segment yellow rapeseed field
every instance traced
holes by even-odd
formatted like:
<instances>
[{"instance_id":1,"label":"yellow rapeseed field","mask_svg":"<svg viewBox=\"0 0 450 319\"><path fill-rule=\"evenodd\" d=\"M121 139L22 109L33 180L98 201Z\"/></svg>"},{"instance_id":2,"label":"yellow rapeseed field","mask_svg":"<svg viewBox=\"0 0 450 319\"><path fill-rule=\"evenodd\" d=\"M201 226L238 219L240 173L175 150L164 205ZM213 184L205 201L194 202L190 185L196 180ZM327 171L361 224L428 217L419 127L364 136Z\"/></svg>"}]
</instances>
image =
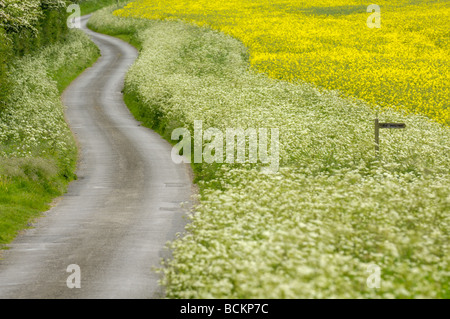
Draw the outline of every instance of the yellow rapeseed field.
<instances>
[{"instance_id":1,"label":"yellow rapeseed field","mask_svg":"<svg viewBox=\"0 0 450 319\"><path fill-rule=\"evenodd\" d=\"M138 17L152 19L178 19L219 30L239 39L249 48L251 66L271 77L291 81L306 81L328 89L339 90L351 96L363 99L375 106L383 107L393 107L411 112L424 114L445 125L450 125L449 88L449 42L450 6L448 1L376 1L381 9L381 28L368 28L367 21L372 13L367 11L369 1L316 0L310 1L288 0L218 0L214 1L204 0L141 0L128 4L125 8L116 11L115 15L127 17Z\"/></svg>"}]
</instances>

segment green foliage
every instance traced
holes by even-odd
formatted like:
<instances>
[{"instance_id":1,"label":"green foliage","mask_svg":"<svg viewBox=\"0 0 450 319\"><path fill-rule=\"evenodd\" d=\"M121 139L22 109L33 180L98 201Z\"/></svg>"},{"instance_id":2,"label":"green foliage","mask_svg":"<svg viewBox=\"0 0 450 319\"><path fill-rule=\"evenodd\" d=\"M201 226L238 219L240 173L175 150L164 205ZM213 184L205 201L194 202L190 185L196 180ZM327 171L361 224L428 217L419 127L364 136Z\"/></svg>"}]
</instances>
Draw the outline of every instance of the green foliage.
<instances>
[{"instance_id":1,"label":"green foliage","mask_svg":"<svg viewBox=\"0 0 450 319\"><path fill-rule=\"evenodd\" d=\"M66 23L67 14L66 9L68 2L61 0L0 0L0 89L0 111L5 108L6 98L9 94L10 88L7 77L8 69L14 60L26 54L34 52L42 46L52 44L62 40L68 31Z\"/></svg>"},{"instance_id":2,"label":"green foliage","mask_svg":"<svg viewBox=\"0 0 450 319\"><path fill-rule=\"evenodd\" d=\"M19 32L24 29L28 29L37 34L37 30L36 26L39 20L42 13L41 2L40 0L28 0L24 1L18 0L0 0L0 8L2 9L0 12L0 27L4 28L8 33Z\"/></svg>"},{"instance_id":3,"label":"green foliage","mask_svg":"<svg viewBox=\"0 0 450 319\"><path fill-rule=\"evenodd\" d=\"M35 50L44 45L54 43L62 39L68 30L66 23L67 14L66 9L66 2L59 0L41 0L25 1L5 0L6 4L5 8L6 16L0 23L7 32L8 37L11 39L14 53L17 56L22 56Z\"/></svg>"},{"instance_id":4,"label":"green foliage","mask_svg":"<svg viewBox=\"0 0 450 319\"><path fill-rule=\"evenodd\" d=\"M152 22L144 19L136 20L135 19L135 23L131 25L127 23L127 19L117 19L113 25L110 20L114 17L101 16L94 14L89 20L88 27L94 31L98 31L106 34L118 37L130 43L140 50L141 49L142 41L138 37L138 30L144 28ZM118 6L110 6L101 10L103 12L113 12ZM120 7L129 2L128 0L126 1L120 0Z\"/></svg>"},{"instance_id":5,"label":"green foliage","mask_svg":"<svg viewBox=\"0 0 450 319\"><path fill-rule=\"evenodd\" d=\"M93 12L101 8L112 5L117 5L122 6L127 3L131 1L129 0L74 0L74 2L79 4L81 8L81 11L82 15L85 15Z\"/></svg>"},{"instance_id":6,"label":"green foliage","mask_svg":"<svg viewBox=\"0 0 450 319\"><path fill-rule=\"evenodd\" d=\"M3 28L0 28L0 112L6 105L6 98L10 90L10 86L7 77L7 66L6 62L11 57L12 51L11 43L7 37L6 33Z\"/></svg>"}]
</instances>

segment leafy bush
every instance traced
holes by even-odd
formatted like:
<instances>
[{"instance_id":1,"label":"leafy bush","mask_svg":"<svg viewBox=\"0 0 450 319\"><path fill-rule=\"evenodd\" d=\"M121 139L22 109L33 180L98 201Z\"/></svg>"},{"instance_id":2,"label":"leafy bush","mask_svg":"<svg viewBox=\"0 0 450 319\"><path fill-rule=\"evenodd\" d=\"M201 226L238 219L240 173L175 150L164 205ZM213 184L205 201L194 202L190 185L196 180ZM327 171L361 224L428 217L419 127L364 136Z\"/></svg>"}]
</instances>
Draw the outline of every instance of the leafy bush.
<instances>
[{"instance_id":1,"label":"leafy bush","mask_svg":"<svg viewBox=\"0 0 450 319\"><path fill-rule=\"evenodd\" d=\"M0 0L0 7L2 7L2 13L0 17L0 27L4 29L12 45L13 51L16 56L22 56L35 50L44 45L54 43L63 38L68 30L66 23L67 14L66 9L67 2L62 0L29 0L25 1L17 0Z\"/></svg>"},{"instance_id":2,"label":"leafy bush","mask_svg":"<svg viewBox=\"0 0 450 319\"><path fill-rule=\"evenodd\" d=\"M7 37L6 33L3 28L0 28L0 112L6 105L6 98L8 95L10 88L7 79L7 61L10 57L12 53L11 43Z\"/></svg>"},{"instance_id":3,"label":"leafy bush","mask_svg":"<svg viewBox=\"0 0 450 319\"><path fill-rule=\"evenodd\" d=\"M8 80L7 73L9 65L17 58L29 53L35 52L40 47L60 41L67 33L68 29L66 23L67 14L66 9L67 1L59 0L0 0L0 97L0 113L5 106L6 100L11 88Z\"/></svg>"}]
</instances>

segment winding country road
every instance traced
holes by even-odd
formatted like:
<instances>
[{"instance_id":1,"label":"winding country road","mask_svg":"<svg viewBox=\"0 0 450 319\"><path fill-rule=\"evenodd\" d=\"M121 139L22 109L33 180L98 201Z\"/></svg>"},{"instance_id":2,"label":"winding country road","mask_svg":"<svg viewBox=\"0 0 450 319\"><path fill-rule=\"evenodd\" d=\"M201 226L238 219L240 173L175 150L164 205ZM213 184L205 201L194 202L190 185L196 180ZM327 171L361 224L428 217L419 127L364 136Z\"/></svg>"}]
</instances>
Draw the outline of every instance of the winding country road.
<instances>
[{"instance_id":1,"label":"winding country road","mask_svg":"<svg viewBox=\"0 0 450 319\"><path fill-rule=\"evenodd\" d=\"M80 160L77 173L79 179L70 184L68 193L58 200L55 206L36 222L33 228L21 233L4 253L0 262L0 298L158 298L164 295L157 283L159 276L151 268L160 266L160 258L169 254L164 245L178 232L183 231L186 221L184 215L189 207L193 188L190 166L173 164L170 156L171 146L156 133L139 125L124 105L121 91L125 74L138 55L133 47L118 39L89 31L86 26L89 17L85 15L82 19L82 29L89 34L101 50L102 55L94 66L88 69L70 85L63 95L63 102L67 107L66 116L80 146ZM68 288L67 280L71 273L67 272L67 267L73 263L80 267L81 288ZM183 208L180 203L188 203Z\"/></svg>"}]
</instances>

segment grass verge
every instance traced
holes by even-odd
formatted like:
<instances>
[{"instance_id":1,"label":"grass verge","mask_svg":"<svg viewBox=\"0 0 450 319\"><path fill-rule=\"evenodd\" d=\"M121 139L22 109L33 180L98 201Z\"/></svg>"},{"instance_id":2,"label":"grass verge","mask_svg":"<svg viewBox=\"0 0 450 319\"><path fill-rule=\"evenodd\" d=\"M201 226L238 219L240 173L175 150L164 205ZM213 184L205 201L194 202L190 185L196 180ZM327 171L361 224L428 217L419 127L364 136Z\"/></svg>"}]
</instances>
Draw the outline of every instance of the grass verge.
<instances>
[{"instance_id":1,"label":"grass verge","mask_svg":"<svg viewBox=\"0 0 450 319\"><path fill-rule=\"evenodd\" d=\"M123 0L80 0L79 3L81 10L81 14L84 15L90 14L102 8L109 6L116 5L117 8L121 7L125 4L131 1L127 0L125 1Z\"/></svg>"}]
</instances>

